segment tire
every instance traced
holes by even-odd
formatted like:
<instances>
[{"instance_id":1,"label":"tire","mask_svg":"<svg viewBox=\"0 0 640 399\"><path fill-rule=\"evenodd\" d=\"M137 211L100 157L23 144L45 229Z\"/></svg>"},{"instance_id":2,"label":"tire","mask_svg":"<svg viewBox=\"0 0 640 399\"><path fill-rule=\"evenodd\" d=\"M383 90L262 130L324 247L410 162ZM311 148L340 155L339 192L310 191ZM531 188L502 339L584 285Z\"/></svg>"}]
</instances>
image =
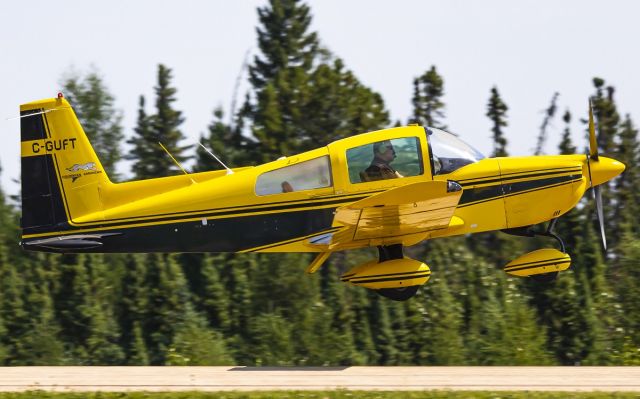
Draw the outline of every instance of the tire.
<instances>
[{"instance_id":1,"label":"tire","mask_svg":"<svg viewBox=\"0 0 640 399\"><path fill-rule=\"evenodd\" d=\"M420 286L416 285L412 286L399 288L391 288L381 289L375 290L379 295L392 300L397 301L406 301L412 297L416 294L419 287Z\"/></svg>"},{"instance_id":2,"label":"tire","mask_svg":"<svg viewBox=\"0 0 640 399\"><path fill-rule=\"evenodd\" d=\"M541 274L534 275L530 276L535 282L540 283L550 283L556 280L557 277L559 272L555 271L557 272L552 272Z\"/></svg>"}]
</instances>

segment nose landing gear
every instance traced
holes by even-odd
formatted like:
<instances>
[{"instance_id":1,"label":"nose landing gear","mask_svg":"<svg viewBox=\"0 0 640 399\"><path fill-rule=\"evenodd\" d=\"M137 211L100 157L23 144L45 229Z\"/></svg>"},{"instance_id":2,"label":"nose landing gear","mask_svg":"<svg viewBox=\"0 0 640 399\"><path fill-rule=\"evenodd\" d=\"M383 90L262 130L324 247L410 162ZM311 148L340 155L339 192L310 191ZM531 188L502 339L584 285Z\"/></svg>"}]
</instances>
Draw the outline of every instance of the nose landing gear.
<instances>
[{"instance_id":1,"label":"nose landing gear","mask_svg":"<svg viewBox=\"0 0 640 399\"><path fill-rule=\"evenodd\" d=\"M540 283L549 283L555 280L558 276L558 271L568 268L571 260L565 248L564 241L554 231L558 218L551 220L545 232L536 231L532 226L503 230L504 233L525 237L535 237L537 236L550 237L556 240L560 246L561 253L557 250L547 249L534 251L522 256L505 266L505 271L510 274L529 277L533 280ZM556 270L544 273L543 271L551 268Z\"/></svg>"}]
</instances>

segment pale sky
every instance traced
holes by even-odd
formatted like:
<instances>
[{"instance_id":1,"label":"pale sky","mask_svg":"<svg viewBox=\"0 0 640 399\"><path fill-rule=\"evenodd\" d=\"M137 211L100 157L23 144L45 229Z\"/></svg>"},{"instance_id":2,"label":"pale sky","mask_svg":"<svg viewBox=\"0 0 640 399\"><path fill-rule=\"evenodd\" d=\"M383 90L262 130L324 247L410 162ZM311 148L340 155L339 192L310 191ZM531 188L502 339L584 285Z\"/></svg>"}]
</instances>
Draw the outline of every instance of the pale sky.
<instances>
[{"instance_id":1,"label":"pale sky","mask_svg":"<svg viewBox=\"0 0 640 399\"><path fill-rule=\"evenodd\" d=\"M535 143L543 113L555 91L560 92L559 113L569 108L574 116L573 131L576 144L585 144L579 119L586 116L588 96L593 93L592 78L597 75L616 87L616 98L621 114L629 113L640 124L640 22L640 1L542 0L530 1L444 1L309 0L313 16L312 30L317 31L324 46L340 57L363 83L382 95L393 120L406 121L411 112L412 79L435 65L445 81L446 122L449 128L485 154L492 153L490 124L485 114L490 88L496 84L508 107L507 148L512 155L529 155ZM235 84L247 49L256 54L256 7L266 2L255 0L231 1L141 1L31 0L0 3L0 142L1 188L12 194L19 189L12 179L19 179L19 120L5 120L18 115L19 103L55 96L62 75L71 68L84 72L95 64L124 114L125 135L130 136L135 122L138 96L143 93L151 104L158 62L173 68L174 84L178 88L176 108L187 118L182 128L192 145L206 129L216 105L229 110ZM563 126L559 114L550 130L546 153L555 153ZM244 76L240 99L248 87ZM122 172L129 173L128 165L121 165Z\"/></svg>"}]
</instances>

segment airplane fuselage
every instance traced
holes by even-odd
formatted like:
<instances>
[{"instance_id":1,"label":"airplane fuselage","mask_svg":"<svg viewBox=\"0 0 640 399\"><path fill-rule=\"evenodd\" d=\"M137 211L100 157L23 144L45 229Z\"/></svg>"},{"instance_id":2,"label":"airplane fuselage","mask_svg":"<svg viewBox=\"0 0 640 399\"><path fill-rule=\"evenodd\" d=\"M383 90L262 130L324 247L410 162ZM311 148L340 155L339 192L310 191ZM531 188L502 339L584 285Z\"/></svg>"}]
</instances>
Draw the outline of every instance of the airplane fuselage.
<instances>
[{"instance_id":1,"label":"airplane fuselage","mask_svg":"<svg viewBox=\"0 0 640 399\"><path fill-rule=\"evenodd\" d=\"M68 103L63 99L50 99L23 105L22 134L23 197L22 244L28 250L60 252L314 252L396 244L412 245L426 239L535 225L560 216L576 205L592 181L605 180L622 169L601 167L617 162L601 157L599 164L604 173L589 167L584 155L486 158L449 133L415 125L362 134L337 141L321 148L254 167L239 168L230 173L223 170L114 184L109 180ZM397 228L350 235L335 217L336 210L360 200L400 187L435 180L457 182L463 189L450 224L433 229L402 231L402 224Z\"/></svg>"}]
</instances>

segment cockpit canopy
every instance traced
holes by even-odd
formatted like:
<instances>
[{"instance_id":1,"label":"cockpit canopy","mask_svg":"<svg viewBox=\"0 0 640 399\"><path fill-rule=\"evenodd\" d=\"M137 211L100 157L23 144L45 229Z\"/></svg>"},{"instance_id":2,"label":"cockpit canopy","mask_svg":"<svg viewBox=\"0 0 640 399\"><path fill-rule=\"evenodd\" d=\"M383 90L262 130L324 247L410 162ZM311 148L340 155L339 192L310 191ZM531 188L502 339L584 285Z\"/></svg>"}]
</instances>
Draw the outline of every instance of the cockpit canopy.
<instances>
[{"instance_id":1,"label":"cockpit canopy","mask_svg":"<svg viewBox=\"0 0 640 399\"><path fill-rule=\"evenodd\" d=\"M478 161L485 158L481 153L453 134L447 132L440 129L427 127L426 129L432 154L433 164L433 175L450 173L464 166Z\"/></svg>"}]
</instances>

